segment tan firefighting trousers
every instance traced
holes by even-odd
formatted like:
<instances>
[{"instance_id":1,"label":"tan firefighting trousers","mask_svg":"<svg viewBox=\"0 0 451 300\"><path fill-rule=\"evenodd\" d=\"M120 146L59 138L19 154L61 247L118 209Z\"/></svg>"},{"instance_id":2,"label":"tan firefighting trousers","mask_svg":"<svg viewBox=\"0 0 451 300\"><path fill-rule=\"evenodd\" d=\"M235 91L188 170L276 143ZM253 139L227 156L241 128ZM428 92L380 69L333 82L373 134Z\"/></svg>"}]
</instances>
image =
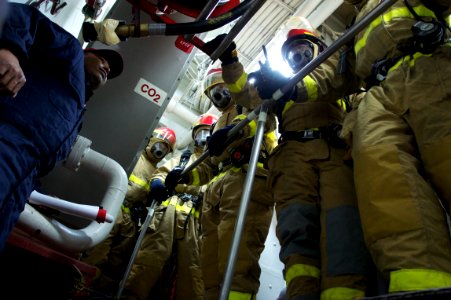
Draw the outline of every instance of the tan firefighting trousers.
<instances>
[{"instance_id":1,"label":"tan firefighting trousers","mask_svg":"<svg viewBox=\"0 0 451 300\"><path fill-rule=\"evenodd\" d=\"M144 238L124 290L124 294L125 298L132 295L131 299L148 299L152 288L159 278L163 268L173 252L177 250L176 259L177 276L176 280L175 299L202 299L203 287L201 275L199 259L198 230L198 215L192 207L192 201L183 202L177 196L173 196L157 207L151 224Z\"/></svg>"},{"instance_id":2,"label":"tan firefighting trousers","mask_svg":"<svg viewBox=\"0 0 451 300\"><path fill-rule=\"evenodd\" d=\"M229 255L233 235L246 175L244 168L233 167L225 172L221 173L211 181L205 193L202 211L201 260L201 265L205 288L205 300L218 300L220 289ZM266 177L258 176L258 172L254 179L251 198L248 208L246 219L238 252L233 279L231 285L231 292L254 295L258 292L259 285L260 269L258 261L264 248L264 244L269 230L273 211L273 202L271 194L266 188Z\"/></svg>"},{"instance_id":3,"label":"tan firefighting trousers","mask_svg":"<svg viewBox=\"0 0 451 300\"><path fill-rule=\"evenodd\" d=\"M418 54L404 57L403 61L393 67L381 85L371 88L358 108L358 115L354 135L353 155L355 163L355 179L365 239L377 266L386 276L390 276L390 292L451 286L451 241L443 207L439 204L439 198L449 210L451 195L451 47L442 45L433 56Z\"/></svg>"},{"instance_id":4,"label":"tan firefighting trousers","mask_svg":"<svg viewBox=\"0 0 451 300\"><path fill-rule=\"evenodd\" d=\"M280 258L285 265L284 274L287 286L287 299L320 299L331 299L335 300L352 299L357 296L363 296L366 288L365 278L369 261L369 255L364 244L353 181L352 168L343 162L346 149L332 148L324 139L317 139L306 142L292 141L281 143L272 154L269 161L270 177L268 183L272 188L276 202L277 222L276 233L281 245Z\"/></svg>"}]
</instances>

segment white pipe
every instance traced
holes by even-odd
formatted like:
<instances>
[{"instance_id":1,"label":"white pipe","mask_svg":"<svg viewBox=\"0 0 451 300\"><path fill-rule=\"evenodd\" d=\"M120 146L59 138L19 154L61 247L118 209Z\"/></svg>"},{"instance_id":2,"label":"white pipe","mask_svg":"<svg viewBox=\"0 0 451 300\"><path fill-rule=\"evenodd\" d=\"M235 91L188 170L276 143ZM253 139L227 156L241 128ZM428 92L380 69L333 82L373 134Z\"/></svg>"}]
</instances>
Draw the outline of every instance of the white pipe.
<instances>
[{"instance_id":1,"label":"white pipe","mask_svg":"<svg viewBox=\"0 0 451 300\"><path fill-rule=\"evenodd\" d=\"M20 215L17 227L34 237L52 245L58 249L70 252L80 252L86 250L95 246L106 238L114 225L113 223L99 223L95 221L92 222L84 228L78 229L73 229L68 227L53 219L43 215L31 206L26 204L25 209ZM126 173L122 167L115 161L91 149L85 149L81 151L81 161L75 165L94 173L99 176L105 177L108 184L106 191L102 198L100 205L105 209L113 216L117 216L119 212L127 190L128 180ZM73 150L69 156L68 162L75 151ZM77 141L85 139L79 136ZM76 144L72 149L77 149Z\"/></svg>"},{"instance_id":2,"label":"white pipe","mask_svg":"<svg viewBox=\"0 0 451 300\"><path fill-rule=\"evenodd\" d=\"M192 124L196 122L199 117L199 115L193 112L184 105L181 104L174 100L169 102L168 106L166 108L165 113L172 113L189 124L191 125Z\"/></svg>"},{"instance_id":3,"label":"white pipe","mask_svg":"<svg viewBox=\"0 0 451 300\"><path fill-rule=\"evenodd\" d=\"M75 203L64 200L46 195L33 190L29 198L29 203L33 204L40 205L52 208L64 213L76 216L90 220L94 220L100 223L106 222L111 223L114 221L114 218L104 209L100 206L96 206L80 204Z\"/></svg>"},{"instance_id":4,"label":"white pipe","mask_svg":"<svg viewBox=\"0 0 451 300\"><path fill-rule=\"evenodd\" d=\"M177 142L177 149L180 150L185 149L189 144L193 142L191 128L188 129L190 130L186 130L181 136L182 136Z\"/></svg>"},{"instance_id":5,"label":"white pipe","mask_svg":"<svg viewBox=\"0 0 451 300\"><path fill-rule=\"evenodd\" d=\"M329 1L324 1L313 11L309 14L307 18L310 22L313 27L316 28L320 26L323 22L335 12L335 10L343 4L343 0L327 0Z\"/></svg>"},{"instance_id":6,"label":"white pipe","mask_svg":"<svg viewBox=\"0 0 451 300\"><path fill-rule=\"evenodd\" d=\"M312 1L304 1L298 8L294 13L293 16L306 17L320 5L323 1L324 0L314 0Z\"/></svg>"}]
</instances>

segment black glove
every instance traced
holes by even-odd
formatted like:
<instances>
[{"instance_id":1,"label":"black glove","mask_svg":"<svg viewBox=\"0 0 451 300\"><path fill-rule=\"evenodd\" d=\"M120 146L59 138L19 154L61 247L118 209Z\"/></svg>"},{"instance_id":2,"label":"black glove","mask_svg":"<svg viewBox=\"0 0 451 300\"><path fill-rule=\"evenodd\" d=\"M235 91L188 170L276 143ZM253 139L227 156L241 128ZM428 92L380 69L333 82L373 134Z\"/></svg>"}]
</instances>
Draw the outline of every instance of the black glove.
<instances>
[{"instance_id":1,"label":"black glove","mask_svg":"<svg viewBox=\"0 0 451 300\"><path fill-rule=\"evenodd\" d=\"M181 173L183 172L184 168L177 166L169 172L165 180L165 185L170 192L174 191L175 188L177 184L185 184L189 183L189 176L186 174L182 176Z\"/></svg>"},{"instance_id":2,"label":"black glove","mask_svg":"<svg viewBox=\"0 0 451 300\"><path fill-rule=\"evenodd\" d=\"M208 148L210 156L218 156L222 154L227 147L233 140L233 139L230 141L226 143L228 132L235 126L233 123L232 125L228 125L218 130L211 135L209 140L208 141Z\"/></svg>"},{"instance_id":3,"label":"black glove","mask_svg":"<svg viewBox=\"0 0 451 300\"><path fill-rule=\"evenodd\" d=\"M152 181L150 185L149 202L156 200L159 204L164 201L169 197L169 193L166 187L161 180L157 179L156 179ZM150 205L150 202L146 204Z\"/></svg>"},{"instance_id":4,"label":"black glove","mask_svg":"<svg viewBox=\"0 0 451 300\"><path fill-rule=\"evenodd\" d=\"M334 124L330 125L322 130L325 135L325 138L332 147L334 147L344 149L348 146L347 145L346 143L340 136L342 128L342 125L338 124Z\"/></svg>"},{"instance_id":5,"label":"black glove","mask_svg":"<svg viewBox=\"0 0 451 300\"><path fill-rule=\"evenodd\" d=\"M254 84L258 91L260 98L265 99L271 99L274 92L285 85L290 79L283 76L280 72L276 71L269 72L265 72L259 76L255 78L256 80ZM288 92L282 96L282 99L287 100L290 98L294 98L293 94L295 87L289 92Z\"/></svg>"},{"instance_id":6,"label":"black glove","mask_svg":"<svg viewBox=\"0 0 451 300\"><path fill-rule=\"evenodd\" d=\"M224 51L219 57L219 58L222 63L222 65L228 65L238 61L237 53L236 49L236 45L233 41ZM221 34L212 40L208 42L203 45L202 50L209 55L211 55L219 46L222 42L226 36L226 34Z\"/></svg>"}]
</instances>

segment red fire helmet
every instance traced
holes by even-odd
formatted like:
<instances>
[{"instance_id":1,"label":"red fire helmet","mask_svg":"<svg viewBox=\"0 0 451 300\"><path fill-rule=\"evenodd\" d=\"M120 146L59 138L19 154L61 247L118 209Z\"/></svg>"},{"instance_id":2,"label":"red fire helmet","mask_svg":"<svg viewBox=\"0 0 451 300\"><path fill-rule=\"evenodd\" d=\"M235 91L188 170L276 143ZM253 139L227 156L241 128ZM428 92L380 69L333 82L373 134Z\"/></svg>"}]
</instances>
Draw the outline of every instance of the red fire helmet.
<instances>
[{"instance_id":1,"label":"red fire helmet","mask_svg":"<svg viewBox=\"0 0 451 300\"><path fill-rule=\"evenodd\" d=\"M172 151L173 151L176 143L176 136L175 132L171 129L167 127L159 127L161 128L156 128L153 133L153 137L161 140L167 143Z\"/></svg>"}]
</instances>

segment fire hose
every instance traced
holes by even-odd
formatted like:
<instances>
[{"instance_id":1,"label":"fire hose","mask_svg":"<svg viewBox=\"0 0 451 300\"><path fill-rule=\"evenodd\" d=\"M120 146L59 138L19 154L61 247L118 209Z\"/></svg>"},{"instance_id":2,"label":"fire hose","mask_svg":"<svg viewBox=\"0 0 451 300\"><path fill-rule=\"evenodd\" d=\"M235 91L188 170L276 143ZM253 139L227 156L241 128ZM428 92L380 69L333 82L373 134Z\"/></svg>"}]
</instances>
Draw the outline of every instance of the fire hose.
<instances>
[{"instance_id":1,"label":"fire hose","mask_svg":"<svg viewBox=\"0 0 451 300\"><path fill-rule=\"evenodd\" d=\"M156 23L140 24L139 27L134 24L118 24L114 31L121 41L129 37L143 37L155 35L170 35L193 34L214 30L233 21L243 15L248 9L252 7L257 0L246 0L226 13L214 18L177 24L166 24ZM82 29L83 39L87 42L92 42L98 40L98 33L93 22L84 22Z\"/></svg>"}]
</instances>

